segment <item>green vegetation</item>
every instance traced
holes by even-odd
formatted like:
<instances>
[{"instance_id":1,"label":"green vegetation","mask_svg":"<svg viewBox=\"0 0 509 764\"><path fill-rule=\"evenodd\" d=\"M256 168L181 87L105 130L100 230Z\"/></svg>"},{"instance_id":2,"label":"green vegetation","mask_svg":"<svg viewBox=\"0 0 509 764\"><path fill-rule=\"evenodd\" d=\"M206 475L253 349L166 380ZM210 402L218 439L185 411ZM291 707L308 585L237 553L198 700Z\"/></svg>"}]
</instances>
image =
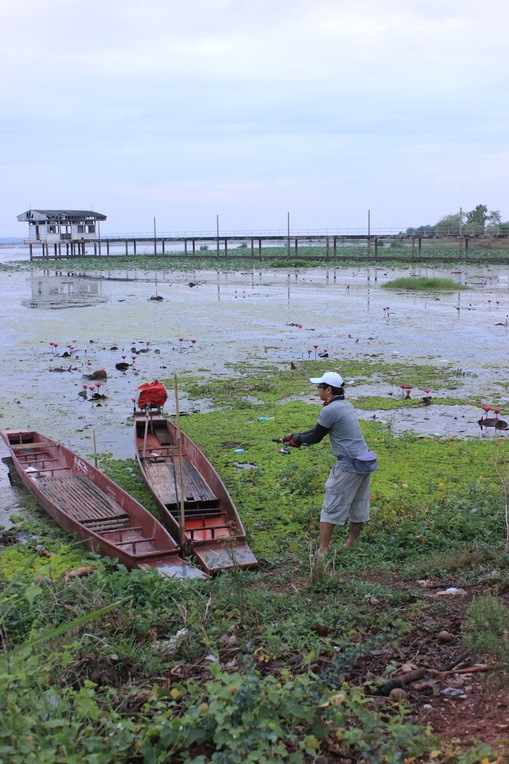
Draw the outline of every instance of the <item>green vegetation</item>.
<instances>
[{"instance_id":1,"label":"green vegetation","mask_svg":"<svg viewBox=\"0 0 509 764\"><path fill-rule=\"evenodd\" d=\"M127 571L116 563L87 554L32 504L16 531L37 531L37 544L17 541L3 550L0 578L0 710L0 759L18 764L113 763L299 762L312 764L320 755L331 760L375 764L474 764L483 760L493 764L497 757L487 746L473 743L467 752L454 743L437 740L413 719L410 702L379 694L382 687L422 650L434 657L436 634L465 615L464 641L475 656L489 655L506 678L508 609L496 600L509 594L509 555L506 550L504 475L509 471L509 441L502 438L465 441L444 438L394 437L389 429L371 421L361 423L369 444L378 454L381 469L373 477L372 516L355 552L345 553L339 528L330 557L318 567L314 562L323 483L333 460L327 443L279 454L278 436L312 426L319 410L302 399L310 393L305 379L330 367L322 362L304 361L294 370L234 368L235 380L179 381L187 397L211 399L214 411L180 418L183 429L206 451L234 498L261 568L254 571L230 571L210 581L170 582L153 572ZM456 385L461 372L428 366L384 365L345 364L345 375L360 381L373 377L395 386L391 406L420 405L400 397L399 383L442 390ZM134 462L101 457L101 468L156 513ZM457 600L433 599L416 581L432 578L437 588L473 586L488 593L469 606ZM65 567L88 566L90 575L62 576Z\"/></svg>"},{"instance_id":2,"label":"green vegetation","mask_svg":"<svg viewBox=\"0 0 509 764\"><path fill-rule=\"evenodd\" d=\"M507 673L509 669L509 608L493 596L483 596L474 601L468 611L468 618L464 638L476 657L481 659L487 656L498 663Z\"/></svg>"},{"instance_id":3,"label":"green vegetation","mask_svg":"<svg viewBox=\"0 0 509 764\"><path fill-rule=\"evenodd\" d=\"M464 285L459 283L451 279L435 277L424 277L416 276L414 277L403 277L392 280L382 285L383 288L390 289L402 289L418 291L459 291L469 289Z\"/></svg>"},{"instance_id":4,"label":"green vegetation","mask_svg":"<svg viewBox=\"0 0 509 764\"><path fill-rule=\"evenodd\" d=\"M483 234L492 235L507 235L509 228L509 222L502 222L500 211L489 211L486 205L478 204L474 209L468 212L459 211L442 217L436 224L407 229L407 233L417 234L478 236Z\"/></svg>"},{"instance_id":5,"label":"green vegetation","mask_svg":"<svg viewBox=\"0 0 509 764\"><path fill-rule=\"evenodd\" d=\"M292 268L340 267L362 263L370 266L401 267L403 263L425 262L436 267L453 267L460 263L506 263L509 258L509 250L504 240L494 239L489 246L474 239L469 242L468 252L455 241L443 241L438 244L434 239L422 240L419 253L410 239L378 240L376 252L373 241L370 247L353 244L339 245L336 250L322 246L300 246L297 253L293 247L289 250L284 247L265 247L260 251L247 246L240 246L227 252L202 245L197 253L185 255L179 252L154 255L153 251L129 255L91 256L43 260L37 257L35 261L14 262L0 265L0 270L25 270L36 265L43 267L51 266L78 274L87 273L115 274L116 279L124 273L126 279L147 277L154 272L166 272L169 278L173 272L191 271L204 269L237 271L246 269L275 268L287 269Z\"/></svg>"}]
</instances>

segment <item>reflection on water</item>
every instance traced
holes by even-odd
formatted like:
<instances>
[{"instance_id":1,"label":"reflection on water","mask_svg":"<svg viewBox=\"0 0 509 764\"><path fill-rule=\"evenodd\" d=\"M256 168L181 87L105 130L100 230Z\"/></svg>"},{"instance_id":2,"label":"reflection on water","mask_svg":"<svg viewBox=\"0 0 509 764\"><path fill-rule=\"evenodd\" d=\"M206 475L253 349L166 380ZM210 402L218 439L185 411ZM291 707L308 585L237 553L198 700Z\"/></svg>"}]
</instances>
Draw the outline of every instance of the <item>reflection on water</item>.
<instances>
[{"instance_id":1,"label":"reflection on water","mask_svg":"<svg viewBox=\"0 0 509 764\"><path fill-rule=\"evenodd\" d=\"M106 302L106 298L102 296L101 281L81 278L77 276L51 275L33 275L28 281L31 287L31 298L22 300L22 304L26 307L35 308L53 308L84 307Z\"/></svg>"}]
</instances>

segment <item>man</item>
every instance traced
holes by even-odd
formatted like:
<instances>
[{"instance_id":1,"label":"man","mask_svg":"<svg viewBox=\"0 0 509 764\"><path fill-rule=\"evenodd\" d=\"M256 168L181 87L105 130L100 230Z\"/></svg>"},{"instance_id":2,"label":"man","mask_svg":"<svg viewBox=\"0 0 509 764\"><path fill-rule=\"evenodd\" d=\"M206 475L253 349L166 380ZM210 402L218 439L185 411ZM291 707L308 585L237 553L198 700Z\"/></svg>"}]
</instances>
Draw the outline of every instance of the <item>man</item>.
<instances>
[{"instance_id":1,"label":"man","mask_svg":"<svg viewBox=\"0 0 509 764\"><path fill-rule=\"evenodd\" d=\"M319 442L328 434L330 439L332 450L337 459L325 484L325 495L320 517L320 543L317 555L321 558L327 553L335 525L343 525L349 519L349 534L345 543L347 547L352 547L358 538L364 523L369 520L370 506L370 481L371 473L378 468L375 452L369 451L360 429L354 406L345 400L342 377L337 372L325 372L321 378L310 378L310 382L317 385L323 408L313 429L306 432L288 435L282 440L290 446L299 447L303 444L311 445Z\"/></svg>"}]
</instances>

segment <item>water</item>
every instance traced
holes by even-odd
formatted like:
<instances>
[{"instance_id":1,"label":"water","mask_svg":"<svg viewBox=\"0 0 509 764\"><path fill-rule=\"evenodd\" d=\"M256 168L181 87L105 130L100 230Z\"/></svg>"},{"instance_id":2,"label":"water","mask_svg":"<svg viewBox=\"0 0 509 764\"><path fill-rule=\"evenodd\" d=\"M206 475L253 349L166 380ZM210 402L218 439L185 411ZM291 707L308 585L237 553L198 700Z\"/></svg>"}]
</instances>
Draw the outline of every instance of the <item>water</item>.
<instances>
[{"instance_id":1,"label":"water","mask_svg":"<svg viewBox=\"0 0 509 764\"><path fill-rule=\"evenodd\" d=\"M445 275L471 287L470 291L433 294L389 292L381 287L388 280L402 273L384 268L340 268L272 271L261 268L232 273L212 270L172 271L157 274L137 270L124 274L113 273L101 283L101 304L29 308L33 285L30 271L2 272L0 383L0 426L5 429L34 429L56 438L90 460L94 450L124 459L133 457L131 400L140 384L154 379L231 377L240 363L254 368L289 369L291 362L327 356L341 374L342 361L352 359L403 364L429 364L462 371L456 391L432 390L432 398L481 396L489 405L494 399L509 407L506 387L509 293L508 270L502 266L463 268L459 273L419 266L413 271L419 275ZM361 414L386 423L395 433L411 429L426 435L480 437L475 407L432 407ZM348 397L402 394L397 383L391 387L375 378L348 380ZM107 398L99 402L79 397L89 372L105 368L108 377L101 390ZM0 484L0 505L8 515L17 511L17 497L7 483L5 469ZM207 410L209 401L189 401L181 390L180 410L183 414ZM316 403L306 377L302 377L302 400ZM115 368L124 355L130 365L124 374ZM167 410L172 415L176 406L170 394ZM61 279L49 268L48 278ZM163 301L151 301L156 291ZM412 396L418 398L422 391L414 390Z\"/></svg>"}]
</instances>

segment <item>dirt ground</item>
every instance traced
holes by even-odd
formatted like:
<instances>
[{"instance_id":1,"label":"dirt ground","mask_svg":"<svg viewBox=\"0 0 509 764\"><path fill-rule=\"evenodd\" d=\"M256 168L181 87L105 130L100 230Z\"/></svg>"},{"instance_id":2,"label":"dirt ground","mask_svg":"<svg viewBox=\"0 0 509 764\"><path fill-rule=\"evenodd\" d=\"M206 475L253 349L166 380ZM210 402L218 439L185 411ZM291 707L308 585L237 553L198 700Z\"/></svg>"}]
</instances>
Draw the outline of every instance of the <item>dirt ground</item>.
<instances>
[{"instance_id":1,"label":"dirt ground","mask_svg":"<svg viewBox=\"0 0 509 764\"><path fill-rule=\"evenodd\" d=\"M76 277L47 273L60 297L57 309L38 300L38 273L0 272L2 283L0 381L3 393L0 408L0 428L30 428L59 439L88 459L95 449L124 459L132 456L130 416L137 385L157 378L218 377L235 375L232 365L242 363L279 366L326 352L341 372L342 359L359 358L438 365L463 371L457 392L458 399L470 394L483 395L488 405L495 394L509 405L507 390L509 280L507 268L491 266L453 272L421 268L408 271L420 275L445 275L469 286L470 291L431 295L387 292L380 287L396 274L384 269L333 269L283 273L259 270L233 274L219 271L169 272L154 277L147 273L110 274L97 288L97 300L66 307L65 290L76 289ZM472 737L498 745L507 752L509 713L507 689L487 688L483 670L464 671L472 667L467 658L454 667L458 673L426 674L404 690L413 706L414 719L463 744ZM481 437L476 423L481 411L461 405L362 413L389 424L396 434L409 429L431 436ZM405 660L418 669L424 663L439 672L458 655L459 612L441 626L454 637L446 646L424 641L409 644ZM7 470L0 463L0 524L9 527L11 515L21 510L7 480ZM347 380L349 398L367 394L400 394L399 386L390 391L385 384ZM88 375L103 368L108 376L93 392L82 387L96 383ZM208 401L190 405L182 395L181 412L207 408ZM301 381L304 400L310 391L306 378ZM170 401L168 411L173 414L175 404ZM116 367L122 363L129 364L124 371ZM439 389L432 396L446 397ZM369 667L374 675L381 666ZM0 457L8 453L1 444Z\"/></svg>"}]
</instances>

